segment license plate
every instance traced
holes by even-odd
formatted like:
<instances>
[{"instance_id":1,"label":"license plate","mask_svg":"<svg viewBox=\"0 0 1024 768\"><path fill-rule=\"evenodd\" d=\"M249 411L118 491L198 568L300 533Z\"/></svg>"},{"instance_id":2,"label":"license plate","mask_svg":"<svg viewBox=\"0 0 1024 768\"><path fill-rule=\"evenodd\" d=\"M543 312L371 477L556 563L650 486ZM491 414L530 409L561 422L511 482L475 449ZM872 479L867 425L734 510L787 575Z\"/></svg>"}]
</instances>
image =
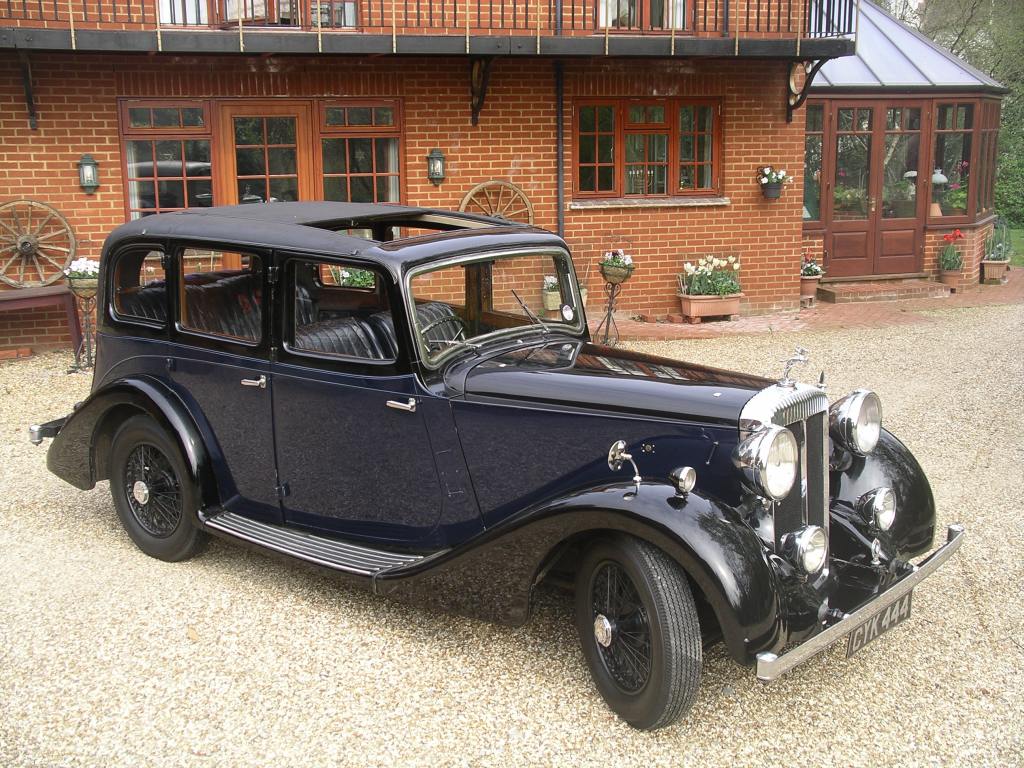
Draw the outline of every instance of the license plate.
<instances>
[{"instance_id":1,"label":"license plate","mask_svg":"<svg viewBox=\"0 0 1024 768\"><path fill-rule=\"evenodd\" d=\"M868 644L889 630L900 624L910 616L912 592L909 593L860 625L850 634L848 640L846 657L850 658Z\"/></svg>"}]
</instances>

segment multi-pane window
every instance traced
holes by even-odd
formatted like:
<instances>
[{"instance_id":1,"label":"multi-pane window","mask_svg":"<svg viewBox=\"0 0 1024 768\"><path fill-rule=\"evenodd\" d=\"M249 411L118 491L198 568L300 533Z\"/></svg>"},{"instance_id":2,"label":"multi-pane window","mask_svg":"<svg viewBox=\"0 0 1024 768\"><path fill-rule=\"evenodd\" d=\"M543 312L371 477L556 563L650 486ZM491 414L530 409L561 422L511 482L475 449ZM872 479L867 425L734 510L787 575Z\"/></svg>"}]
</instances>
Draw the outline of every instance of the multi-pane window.
<instances>
[{"instance_id":1,"label":"multi-pane window","mask_svg":"<svg viewBox=\"0 0 1024 768\"><path fill-rule=\"evenodd\" d=\"M319 26L331 28L355 28L357 24L357 13L358 3L354 0L320 0L319 4L314 0L311 7L311 14L314 26Z\"/></svg>"},{"instance_id":2,"label":"multi-pane window","mask_svg":"<svg viewBox=\"0 0 1024 768\"><path fill-rule=\"evenodd\" d=\"M400 127L397 107L392 101L372 104L358 103L345 104L329 103L323 106L321 121L321 163L323 179L323 196L325 200L357 202L397 202L400 198Z\"/></svg>"},{"instance_id":3,"label":"multi-pane window","mask_svg":"<svg viewBox=\"0 0 1024 768\"><path fill-rule=\"evenodd\" d=\"M687 0L598 0L597 6L599 27L626 30L646 30L671 29L682 30L686 28L686 20Z\"/></svg>"},{"instance_id":4,"label":"multi-pane window","mask_svg":"<svg viewBox=\"0 0 1024 768\"><path fill-rule=\"evenodd\" d=\"M635 100L578 104L576 112L576 196L583 197L706 195L716 194L719 189L720 146L718 121L719 105L715 100L658 99L641 101Z\"/></svg>"},{"instance_id":5,"label":"multi-pane window","mask_svg":"<svg viewBox=\"0 0 1024 768\"><path fill-rule=\"evenodd\" d=\"M259 117L255 116L236 116L233 120L238 198L239 203L294 201L299 199L298 147L296 119L292 116Z\"/></svg>"},{"instance_id":6,"label":"multi-pane window","mask_svg":"<svg viewBox=\"0 0 1024 768\"><path fill-rule=\"evenodd\" d=\"M160 22L165 25L206 25L208 21L208 0L158 0Z\"/></svg>"},{"instance_id":7,"label":"multi-pane window","mask_svg":"<svg viewBox=\"0 0 1024 768\"><path fill-rule=\"evenodd\" d=\"M128 215L133 219L150 214L213 205L213 197L211 141L205 107L201 104L180 104L129 102L124 105L122 115Z\"/></svg>"},{"instance_id":8,"label":"multi-pane window","mask_svg":"<svg viewBox=\"0 0 1024 768\"><path fill-rule=\"evenodd\" d=\"M824 107L818 103L806 106L805 125L805 161L803 199L803 220L808 221L821 221L821 179L824 139Z\"/></svg>"},{"instance_id":9,"label":"multi-pane window","mask_svg":"<svg viewBox=\"0 0 1024 768\"><path fill-rule=\"evenodd\" d=\"M960 216L967 215L971 176L972 135L974 130L974 105L969 103L940 103L937 108L932 183L932 202L938 203L943 216Z\"/></svg>"}]
</instances>

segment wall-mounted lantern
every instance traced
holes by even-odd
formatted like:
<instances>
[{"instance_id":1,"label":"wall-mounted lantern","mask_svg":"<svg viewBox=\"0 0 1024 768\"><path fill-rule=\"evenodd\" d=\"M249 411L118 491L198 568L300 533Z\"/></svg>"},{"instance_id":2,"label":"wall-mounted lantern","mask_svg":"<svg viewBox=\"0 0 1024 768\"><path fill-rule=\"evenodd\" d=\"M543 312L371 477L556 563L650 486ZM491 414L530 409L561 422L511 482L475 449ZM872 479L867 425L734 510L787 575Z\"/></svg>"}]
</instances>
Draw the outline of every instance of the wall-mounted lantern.
<instances>
[{"instance_id":1,"label":"wall-mounted lantern","mask_svg":"<svg viewBox=\"0 0 1024 768\"><path fill-rule=\"evenodd\" d=\"M439 185L444 181L446 174L445 166L446 160L445 156L441 150L436 148L431 150L426 157L427 163L427 178L435 185Z\"/></svg>"},{"instance_id":2,"label":"wall-mounted lantern","mask_svg":"<svg viewBox=\"0 0 1024 768\"><path fill-rule=\"evenodd\" d=\"M91 155L87 153L82 156L78 164L79 179L81 188L88 194L93 194L99 186L98 171L98 164Z\"/></svg>"}]
</instances>

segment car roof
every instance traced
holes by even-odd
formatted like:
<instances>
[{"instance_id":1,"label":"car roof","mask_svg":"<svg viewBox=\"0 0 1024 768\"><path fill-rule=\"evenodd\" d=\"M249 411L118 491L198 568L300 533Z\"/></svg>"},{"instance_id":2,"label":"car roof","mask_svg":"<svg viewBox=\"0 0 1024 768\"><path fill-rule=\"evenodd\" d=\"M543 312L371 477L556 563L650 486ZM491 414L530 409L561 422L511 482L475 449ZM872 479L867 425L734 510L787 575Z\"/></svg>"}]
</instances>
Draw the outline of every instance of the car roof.
<instances>
[{"instance_id":1,"label":"car roof","mask_svg":"<svg viewBox=\"0 0 1024 768\"><path fill-rule=\"evenodd\" d=\"M143 217L118 227L108 236L103 249L104 255L131 241L173 239L214 244L248 246L370 260L385 266L398 278L410 266L465 253L508 248L567 248L562 239L543 229L495 218L464 213L391 204L319 202L275 202L192 209ZM356 229L373 225L398 226L430 231L426 234L390 241L377 241L351 235L337 230Z\"/></svg>"}]
</instances>

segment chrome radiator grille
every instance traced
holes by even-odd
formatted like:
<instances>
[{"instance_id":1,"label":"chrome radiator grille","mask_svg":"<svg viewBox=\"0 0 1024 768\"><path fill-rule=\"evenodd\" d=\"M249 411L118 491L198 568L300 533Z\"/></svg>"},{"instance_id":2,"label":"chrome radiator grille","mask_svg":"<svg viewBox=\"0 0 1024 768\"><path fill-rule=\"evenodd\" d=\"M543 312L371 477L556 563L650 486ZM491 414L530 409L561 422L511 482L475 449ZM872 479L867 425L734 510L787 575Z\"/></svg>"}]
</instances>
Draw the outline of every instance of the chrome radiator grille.
<instances>
[{"instance_id":1,"label":"chrome radiator grille","mask_svg":"<svg viewBox=\"0 0 1024 768\"><path fill-rule=\"evenodd\" d=\"M799 450L799 464L796 482L792 491L784 500L774 503L774 544L778 550L784 536L809 524L817 525L828 531L828 400L822 391L807 385L798 384L794 387L772 386L758 392L745 406L740 418L741 437L745 437L760 428L772 424L788 428L795 436Z\"/></svg>"}]
</instances>

